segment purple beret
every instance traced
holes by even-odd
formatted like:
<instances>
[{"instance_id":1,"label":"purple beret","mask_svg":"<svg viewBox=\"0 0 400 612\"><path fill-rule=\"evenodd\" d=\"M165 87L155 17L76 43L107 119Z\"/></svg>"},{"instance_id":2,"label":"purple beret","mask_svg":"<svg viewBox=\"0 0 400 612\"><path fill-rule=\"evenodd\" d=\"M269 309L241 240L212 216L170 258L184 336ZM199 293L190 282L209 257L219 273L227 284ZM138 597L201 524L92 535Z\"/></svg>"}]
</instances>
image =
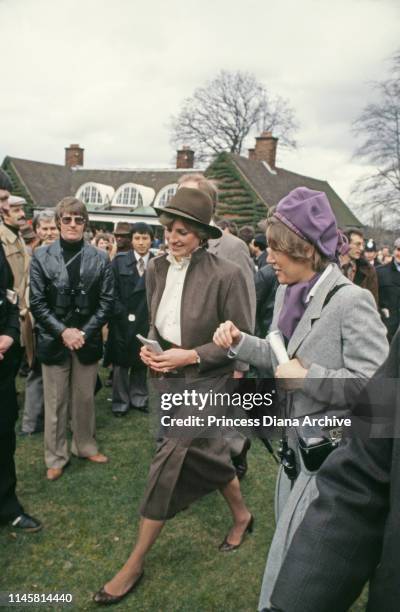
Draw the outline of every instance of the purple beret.
<instances>
[{"instance_id":1,"label":"purple beret","mask_svg":"<svg viewBox=\"0 0 400 612\"><path fill-rule=\"evenodd\" d=\"M300 237L305 240L313 244L322 254L333 260L337 250L339 237L336 221L327 197L324 192L315 191L304 187L300 187L293 190L279 202L273 214L279 220Z\"/></svg>"}]
</instances>

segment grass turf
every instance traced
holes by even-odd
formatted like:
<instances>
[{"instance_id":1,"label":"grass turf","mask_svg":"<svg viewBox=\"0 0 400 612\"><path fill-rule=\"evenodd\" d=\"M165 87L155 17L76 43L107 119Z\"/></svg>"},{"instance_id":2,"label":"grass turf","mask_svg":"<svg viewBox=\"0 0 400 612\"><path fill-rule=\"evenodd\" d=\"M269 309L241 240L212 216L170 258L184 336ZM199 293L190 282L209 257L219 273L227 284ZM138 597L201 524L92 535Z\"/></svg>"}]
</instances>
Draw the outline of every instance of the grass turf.
<instances>
[{"instance_id":1,"label":"grass turf","mask_svg":"<svg viewBox=\"0 0 400 612\"><path fill-rule=\"evenodd\" d=\"M53 482L46 481L43 457L43 434L17 439L18 495L26 510L43 522L44 530L35 534L18 534L9 527L0 528L0 591L49 593L60 592L73 594L73 605L63 609L92 610L98 607L91 602L91 595L116 572L129 554L136 534L139 503L144 489L148 470L154 448L147 415L132 410L125 418L117 419L111 414L108 389L103 388L96 399L97 421L97 435L100 449L110 457L110 463L97 465L73 457L61 480ZM255 515L255 532L247 537L241 549L230 554L219 553L217 547L224 537L230 525L229 510L221 496L215 493L204 498L169 522L148 556L144 579L137 591L114 608L144 612L252 612L256 610L267 551L274 531L273 502L276 466L260 442L254 441L249 456L249 471L242 484L242 490L249 508ZM58 610L62 606L43 606L39 610ZM360 600L353 608L354 612L365 609ZM20 382L21 402L23 398L23 386ZM33 606L25 606L20 610L27 610Z\"/></svg>"}]
</instances>

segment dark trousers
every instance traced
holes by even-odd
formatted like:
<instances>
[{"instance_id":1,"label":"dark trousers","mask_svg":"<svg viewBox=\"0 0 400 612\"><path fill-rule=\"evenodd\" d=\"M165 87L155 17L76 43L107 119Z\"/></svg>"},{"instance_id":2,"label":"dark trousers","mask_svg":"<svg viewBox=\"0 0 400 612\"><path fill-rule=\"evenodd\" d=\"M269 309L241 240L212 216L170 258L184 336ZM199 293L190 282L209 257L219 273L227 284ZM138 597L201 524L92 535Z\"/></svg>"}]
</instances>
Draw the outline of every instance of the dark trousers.
<instances>
[{"instance_id":1,"label":"dark trousers","mask_svg":"<svg viewBox=\"0 0 400 612\"><path fill-rule=\"evenodd\" d=\"M37 431L43 431L44 423L44 399L43 386L42 369L40 363L36 362L30 370L26 379L24 412L23 414L21 430L26 433L33 433Z\"/></svg>"},{"instance_id":2,"label":"dark trousers","mask_svg":"<svg viewBox=\"0 0 400 612\"><path fill-rule=\"evenodd\" d=\"M18 409L14 378L11 376L4 380L0 380L0 486L0 522L7 522L14 519L22 513L23 509L18 500L16 494L16 474L14 457L16 445L15 427L15 423L17 419Z\"/></svg>"},{"instance_id":3,"label":"dark trousers","mask_svg":"<svg viewBox=\"0 0 400 612\"><path fill-rule=\"evenodd\" d=\"M144 408L148 400L147 377L147 368L140 366L131 367L131 368L113 365L113 379L112 412L127 412L131 406L138 408Z\"/></svg>"}]
</instances>

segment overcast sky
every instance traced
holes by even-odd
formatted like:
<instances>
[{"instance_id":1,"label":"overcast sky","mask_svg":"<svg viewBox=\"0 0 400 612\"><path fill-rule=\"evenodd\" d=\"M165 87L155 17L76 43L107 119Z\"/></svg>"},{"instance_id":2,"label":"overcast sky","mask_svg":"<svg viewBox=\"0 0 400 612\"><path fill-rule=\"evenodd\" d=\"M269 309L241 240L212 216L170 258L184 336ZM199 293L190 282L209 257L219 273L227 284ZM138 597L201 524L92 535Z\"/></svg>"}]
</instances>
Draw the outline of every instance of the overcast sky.
<instances>
[{"instance_id":1,"label":"overcast sky","mask_svg":"<svg viewBox=\"0 0 400 612\"><path fill-rule=\"evenodd\" d=\"M0 163L5 155L63 164L65 146L76 142L85 148L85 167L168 167L174 163L174 153L170 145L168 125L170 116L178 112L183 99L223 69L251 71L271 92L289 98L301 127L298 133L299 151L278 154L278 166L327 180L348 203L352 183L365 170L351 158L357 143L350 131L352 122L372 95L370 82L384 77L387 73L390 57L399 46L400 2L396 0L249 0L146 0L0 0L1 93L0 98Z\"/></svg>"}]
</instances>

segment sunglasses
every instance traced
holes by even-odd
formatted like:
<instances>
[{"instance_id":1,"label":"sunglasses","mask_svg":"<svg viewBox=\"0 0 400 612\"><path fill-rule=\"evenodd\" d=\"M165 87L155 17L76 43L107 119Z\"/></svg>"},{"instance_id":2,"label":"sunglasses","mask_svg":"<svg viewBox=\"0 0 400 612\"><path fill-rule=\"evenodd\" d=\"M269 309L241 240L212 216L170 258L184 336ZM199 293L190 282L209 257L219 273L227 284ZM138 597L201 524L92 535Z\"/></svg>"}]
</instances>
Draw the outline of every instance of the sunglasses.
<instances>
[{"instance_id":1,"label":"sunglasses","mask_svg":"<svg viewBox=\"0 0 400 612\"><path fill-rule=\"evenodd\" d=\"M85 221L84 217L80 216L73 216L75 217L69 216L63 216L60 220L63 225L69 225L73 222L71 221L74 220L76 225L84 225Z\"/></svg>"}]
</instances>

